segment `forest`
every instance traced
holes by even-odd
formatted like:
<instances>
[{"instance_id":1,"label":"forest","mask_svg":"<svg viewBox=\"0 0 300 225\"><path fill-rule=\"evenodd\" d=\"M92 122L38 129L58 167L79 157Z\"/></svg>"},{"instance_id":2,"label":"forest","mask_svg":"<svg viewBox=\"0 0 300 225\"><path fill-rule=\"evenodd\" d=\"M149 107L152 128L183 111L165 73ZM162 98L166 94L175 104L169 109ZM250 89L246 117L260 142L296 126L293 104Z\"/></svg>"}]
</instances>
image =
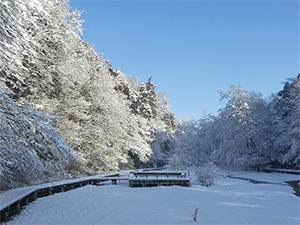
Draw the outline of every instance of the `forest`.
<instances>
[{"instance_id":1,"label":"forest","mask_svg":"<svg viewBox=\"0 0 300 225\"><path fill-rule=\"evenodd\" d=\"M300 75L294 79L290 79L278 93L274 94L267 100L263 99L261 94L249 92L241 87L232 86L228 92L220 92L221 100L226 100L226 106L219 110L218 116L213 116L204 111L201 119L188 118L179 125L174 137L170 142L171 156L168 160L169 164L179 165L183 167L201 166L208 162L212 162L221 166L243 169L260 171L263 167L272 166L279 168L288 168L299 169L300 117Z\"/></svg>"},{"instance_id":2,"label":"forest","mask_svg":"<svg viewBox=\"0 0 300 225\"><path fill-rule=\"evenodd\" d=\"M175 168L200 167L208 163L212 163L219 166L228 166L243 169L258 170L266 166L273 166L289 168L299 168L300 138L300 76L288 80L279 91L266 100L258 93L249 92L241 87L232 86L228 92L220 92L220 98L227 103L215 117L205 111L199 121L194 118L187 118L180 122L169 109L167 95L157 91L150 77L147 83L141 83L137 77L128 75L112 68L111 62L95 51L94 47L82 39L82 20L79 11L70 7L68 1L60 0L1 0L0 5L0 168L0 190L6 190L15 187L95 174L100 172L143 167L154 167L168 165Z\"/></svg>"}]
</instances>

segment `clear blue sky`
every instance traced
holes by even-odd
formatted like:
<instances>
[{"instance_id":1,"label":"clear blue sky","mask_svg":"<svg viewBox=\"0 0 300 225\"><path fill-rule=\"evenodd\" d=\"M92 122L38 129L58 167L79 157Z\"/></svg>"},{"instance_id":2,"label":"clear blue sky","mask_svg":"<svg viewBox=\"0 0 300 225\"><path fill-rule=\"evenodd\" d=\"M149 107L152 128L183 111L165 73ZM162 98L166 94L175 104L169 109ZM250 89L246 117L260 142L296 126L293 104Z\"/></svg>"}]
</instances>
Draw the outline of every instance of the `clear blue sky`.
<instances>
[{"instance_id":1,"label":"clear blue sky","mask_svg":"<svg viewBox=\"0 0 300 225\"><path fill-rule=\"evenodd\" d=\"M240 85L250 91L261 92L266 99L273 93L280 91L287 78L296 77L299 72L299 1L295 0L272 1L268 0L262 1L225 1L187 1L148 1L142 0L138 1L71 0L69 5L83 12L81 17L85 20L83 39L94 45L97 52L104 54L104 58L110 60L114 69L121 67L121 71L128 75L135 75L140 78L142 82L146 82L149 77L153 77L152 81L157 85L157 90L166 93L170 99L171 110L181 119L192 114L199 118L203 110L208 109L211 113L216 115L219 108L223 107L225 103L219 102L219 91L228 91L231 85Z\"/></svg>"}]
</instances>

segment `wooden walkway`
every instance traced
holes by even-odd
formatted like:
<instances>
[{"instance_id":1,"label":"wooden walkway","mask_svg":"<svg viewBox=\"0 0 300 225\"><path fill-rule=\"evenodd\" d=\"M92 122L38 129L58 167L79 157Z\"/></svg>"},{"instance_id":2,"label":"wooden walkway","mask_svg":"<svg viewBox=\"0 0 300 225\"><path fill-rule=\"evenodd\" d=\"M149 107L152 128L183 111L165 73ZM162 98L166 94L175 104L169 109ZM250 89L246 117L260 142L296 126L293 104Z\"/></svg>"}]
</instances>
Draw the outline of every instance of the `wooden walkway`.
<instances>
[{"instance_id":1,"label":"wooden walkway","mask_svg":"<svg viewBox=\"0 0 300 225\"><path fill-rule=\"evenodd\" d=\"M163 186L190 186L190 179L187 175L187 172L183 171L150 171L152 170L147 171L141 170L143 171L133 171L132 175L133 176L129 178L129 186L132 187L144 187Z\"/></svg>"},{"instance_id":2,"label":"wooden walkway","mask_svg":"<svg viewBox=\"0 0 300 225\"><path fill-rule=\"evenodd\" d=\"M21 208L31 202L38 198L51 195L56 193L63 192L87 185L96 185L96 184L104 181L111 180L115 185L117 180L120 180L119 173L112 173L82 178L66 180L28 187L13 189L0 194L0 207L1 213L0 222L8 220L11 216L16 214L20 212Z\"/></svg>"},{"instance_id":3,"label":"wooden walkway","mask_svg":"<svg viewBox=\"0 0 300 225\"><path fill-rule=\"evenodd\" d=\"M131 176L120 176L120 173L113 173L94 176L82 178L66 180L28 187L13 189L0 194L0 208L1 212L0 223L8 220L12 216L20 212L22 207L35 200L38 198L51 195L58 193L67 191L88 185L100 185L107 181L110 181L116 185L118 180L128 180L130 187L171 186L171 185L188 186L190 185L190 179L185 171L164 171L165 168L156 168L154 169L148 168L146 169L136 170L131 172Z\"/></svg>"}]
</instances>

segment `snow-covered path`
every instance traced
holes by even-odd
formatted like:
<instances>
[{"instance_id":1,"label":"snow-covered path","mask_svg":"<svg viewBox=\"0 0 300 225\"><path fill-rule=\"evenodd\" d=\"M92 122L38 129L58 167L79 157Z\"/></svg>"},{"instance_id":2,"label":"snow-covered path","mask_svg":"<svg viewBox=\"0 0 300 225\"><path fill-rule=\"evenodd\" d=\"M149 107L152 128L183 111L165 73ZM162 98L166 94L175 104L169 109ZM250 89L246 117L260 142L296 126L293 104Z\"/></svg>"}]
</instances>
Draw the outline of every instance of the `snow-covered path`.
<instances>
[{"instance_id":1,"label":"snow-covered path","mask_svg":"<svg viewBox=\"0 0 300 225\"><path fill-rule=\"evenodd\" d=\"M200 186L194 181L190 187L164 187L142 188L129 188L127 181L122 181L117 185L95 186L87 186L63 193L38 199L27 206L15 217L4 225L21 224L140 224L296 224L300 224L299 211L299 198L292 194L294 189L286 185L262 184L253 184L243 180L224 178L219 178L214 186L208 188ZM285 181L300 179L297 175L240 172L233 174L236 176L281 184ZM199 208L197 222L192 221L195 208Z\"/></svg>"}]
</instances>

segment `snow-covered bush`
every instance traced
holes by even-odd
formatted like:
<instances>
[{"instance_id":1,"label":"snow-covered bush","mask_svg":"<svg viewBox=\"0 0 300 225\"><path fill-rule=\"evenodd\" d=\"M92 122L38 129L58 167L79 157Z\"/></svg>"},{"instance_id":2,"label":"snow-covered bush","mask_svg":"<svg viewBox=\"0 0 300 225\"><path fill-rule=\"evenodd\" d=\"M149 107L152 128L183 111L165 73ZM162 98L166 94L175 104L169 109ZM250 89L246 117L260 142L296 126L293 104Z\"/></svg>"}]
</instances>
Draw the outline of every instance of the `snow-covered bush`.
<instances>
[{"instance_id":1,"label":"snow-covered bush","mask_svg":"<svg viewBox=\"0 0 300 225\"><path fill-rule=\"evenodd\" d=\"M211 163L208 163L203 166L197 169L195 173L199 182L200 182L200 185L208 187L212 186L212 185L214 182L215 178L217 178L221 174L219 169L218 168L218 167Z\"/></svg>"}]
</instances>

